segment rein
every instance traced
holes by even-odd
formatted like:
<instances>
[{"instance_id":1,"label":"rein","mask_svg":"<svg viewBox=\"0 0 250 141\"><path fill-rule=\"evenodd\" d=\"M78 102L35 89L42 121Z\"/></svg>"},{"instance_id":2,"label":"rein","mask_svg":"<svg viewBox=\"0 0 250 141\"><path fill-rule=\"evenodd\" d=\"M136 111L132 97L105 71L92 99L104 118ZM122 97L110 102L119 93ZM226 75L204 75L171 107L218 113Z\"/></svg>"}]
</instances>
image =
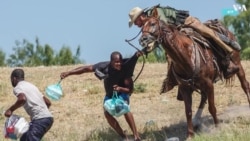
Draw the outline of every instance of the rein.
<instances>
[{"instance_id":1,"label":"rein","mask_svg":"<svg viewBox=\"0 0 250 141\"><path fill-rule=\"evenodd\" d=\"M134 38L130 39L131 40L125 39L125 40L129 45L136 49L136 50L144 53L144 51L142 50L140 50L135 46L131 43L130 42L138 37L141 32L141 29L140 31ZM135 82L141 74L143 70L145 63L145 58L143 54L143 63L140 71L136 77L133 81Z\"/></svg>"}]
</instances>

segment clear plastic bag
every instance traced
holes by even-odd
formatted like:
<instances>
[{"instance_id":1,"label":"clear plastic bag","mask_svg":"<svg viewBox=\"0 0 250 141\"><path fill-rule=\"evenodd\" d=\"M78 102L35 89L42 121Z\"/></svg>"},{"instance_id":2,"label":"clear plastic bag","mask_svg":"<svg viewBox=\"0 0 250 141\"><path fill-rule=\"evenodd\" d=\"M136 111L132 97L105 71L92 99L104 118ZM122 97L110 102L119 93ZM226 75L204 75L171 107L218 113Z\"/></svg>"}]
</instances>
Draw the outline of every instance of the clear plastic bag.
<instances>
[{"instance_id":1,"label":"clear plastic bag","mask_svg":"<svg viewBox=\"0 0 250 141\"><path fill-rule=\"evenodd\" d=\"M61 81L61 80L56 84L55 84L47 86L45 90L46 94L50 99L55 100L59 100L63 95L63 91L60 83Z\"/></svg>"},{"instance_id":2,"label":"clear plastic bag","mask_svg":"<svg viewBox=\"0 0 250 141\"><path fill-rule=\"evenodd\" d=\"M112 98L105 101L104 105L104 109L108 112L113 116L119 117L120 116L129 112L130 111L130 107L120 96L119 98L116 91L114 91Z\"/></svg>"},{"instance_id":3,"label":"clear plastic bag","mask_svg":"<svg viewBox=\"0 0 250 141\"><path fill-rule=\"evenodd\" d=\"M5 138L9 138L15 140L16 140L21 137L24 133L28 131L29 127L29 123L24 119L26 118L16 115L11 115L10 117L6 119L4 129L4 134Z\"/></svg>"}]
</instances>

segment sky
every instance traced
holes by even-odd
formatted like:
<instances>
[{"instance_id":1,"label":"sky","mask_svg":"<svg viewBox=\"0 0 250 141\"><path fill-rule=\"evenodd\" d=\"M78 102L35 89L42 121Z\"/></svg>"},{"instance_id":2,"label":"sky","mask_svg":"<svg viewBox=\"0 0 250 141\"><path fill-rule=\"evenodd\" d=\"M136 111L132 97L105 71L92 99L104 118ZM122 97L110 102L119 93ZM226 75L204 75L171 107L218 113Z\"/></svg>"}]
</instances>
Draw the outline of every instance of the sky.
<instances>
[{"instance_id":1,"label":"sky","mask_svg":"<svg viewBox=\"0 0 250 141\"><path fill-rule=\"evenodd\" d=\"M130 56L137 51L124 40L134 38L141 30L135 26L128 28L128 14L131 9L137 6L143 8L150 7L159 4L163 6L169 6L181 10L188 10L192 16L199 18L203 22L210 19L219 19L223 18L222 9L233 8L234 0L70 0L39 0L19 0L15 1L11 0L6 1L1 1L0 8L0 47L3 52L6 53L6 60L9 55L14 53L15 41L21 41L25 39L34 44L37 37L42 45L48 44L57 52L64 46L70 47L73 54L75 54L77 47L81 46L81 54L80 59L84 60L86 64L92 64L101 61L109 60L110 53L114 51L120 51L124 57ZM138 43L139 36L134 40L130 42L141 49Z\"/></svg>"}]
</instances>

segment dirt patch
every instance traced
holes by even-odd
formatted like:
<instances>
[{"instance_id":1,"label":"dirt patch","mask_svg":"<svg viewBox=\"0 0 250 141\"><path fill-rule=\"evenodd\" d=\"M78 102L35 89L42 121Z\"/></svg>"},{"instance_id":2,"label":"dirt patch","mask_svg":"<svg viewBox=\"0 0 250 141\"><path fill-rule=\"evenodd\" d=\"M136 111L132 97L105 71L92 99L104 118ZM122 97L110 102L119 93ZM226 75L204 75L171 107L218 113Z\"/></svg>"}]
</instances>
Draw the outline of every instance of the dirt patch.
<instances>
[{"instance_id":1,"label":"dirt patch","mask_svg":"<svg viewBox=\"0 0 250 141\"><path fill-rule=\"evenodd\" d=\"M196 134L212 134L218 132L220 132L220 130L226 127L231 123L239 121L238 118L243 119L241 118L246 118L250 116L250 109L248 105L241 105L239 106L230 106L226 108L225 109L223 112L217 114L219 119L219 123L220 123L218 128L215 127L214 124L213 120L210 114L202 116L202 124L198 127L196 127ZM178 137L180 141L182 141L186 140L186 134L187 128L186 121L181 121L181 122L173 124L172 124L169 126L163 128L163 129L166 133L167 137Z\"/></svg>"}]
</instances>

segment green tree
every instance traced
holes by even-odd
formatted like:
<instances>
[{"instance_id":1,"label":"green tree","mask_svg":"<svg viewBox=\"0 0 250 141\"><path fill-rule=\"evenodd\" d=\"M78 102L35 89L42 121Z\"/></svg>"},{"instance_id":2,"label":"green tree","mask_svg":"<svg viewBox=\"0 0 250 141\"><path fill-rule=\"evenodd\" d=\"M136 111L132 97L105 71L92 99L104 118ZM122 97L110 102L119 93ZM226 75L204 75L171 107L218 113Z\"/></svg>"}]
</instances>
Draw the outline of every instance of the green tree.
<instances>
[{"instance_id":1,"label":"green tree","mask_svg":"<svg viewBox=\"0 0 250 141\"><path fill-rule=\"evenodd\" d=\"M154 50L154 55L157 61L158 62L162 63L166 62L166 60L165 51L161 45L159 47Z\"/></svg>"},{"instance_id":2,"label":"green tree","mask_svg":"<svg viewBox=\"0 0 250 141\"><path fill-rule=\"evenodd\" d=\"M66 65L73 64L74 60L72 57L73 57L72 53L69 47L65 46L63 46L59 52L58 56L57 54L56 57L56 61L58 65Z\"/></svg>"},{"instance_id":3,"label":"green tree","mask_svg":"<svg viewBox=\"0 0 250 141\"><path fill-rule=\"evenodd\" d=\"M43 63L46 67L47 66L55 65L54 52L52 48L48 45L46 43L44 50L44 58Z\"/></svg>"},{"instance_id":4,"label":"green tree","mask_svg":"<svg viewBox=\"0 0 250 141\"><path fill-rule=\"evenodd\" d=\"M5 66L6 65L5 62L5 54L0 48L0 66Z\"/></svg>"},{"instance_id":5,"label":"green tree","mask_svg":"<svg viewBox=\"0 0 250 141\"><path fill-rule=\"evenodd\" d=\"M14 54L11 54L9 60L8 58L7 63L11 66L37 66L42 65L43 55L43 47L39 45L39 42L37 37L36 42L36 49L34 46L34 44L33 44L28 41L24 39L22 42L16 41L16 47L13 48L14 52Z\"/></svg>"},{"instance_id":6,"label":"green tree","mask_svg":"<svg viewBox=\"0 0 250 141\"><path fill-rule=\"evenodd\" d=\"M31 43L24 39L22 42L16 41L16 47L13 48L14 53L10 55L9 59L7 60L7 64L10 66L38 66L43 65L47 66L56 65L65 65L81 63L80 58L79 60L80 54L80 46L78 46L75 57L74 55L73 57L70 47L67 47L63 46L59 53L55 55L55 53L53 49L47 44L44 46L41 45L38 38L36 38L35 45Z\"/></svg>"},{"instance_id":7,"label":"green tree","mask_svg":"<svg viewBox=\"0 0 250 141\"><path fill-rule=\"evenodd\" d=\"M80 57L80 47L79 45L76 51L76 53L77 54L73 55L70 49L71 48L67 46L63 46L59 52L56 56L56 64L58 65L62 65L77 64L84 62L85 61L81 61L79 57Z\"/></svg>"},{"instance_id":8,"label":"green tree","mask_svg":"<svg viewBox=\"0 0 250 141\"><path fill-rule=\"evenodd\" d=\"M34 45L31 43L27 42L23 47L23 48L25 51L27 55L26 62L25 60L24 66L39 66L43 65L44 55L43 47L39 44L39 40L40 39L36 38L36 44Z\"/></svg>"},{"instance_id":9,"label":"green tree","mask_svg":"<svg viewBox=\"0 0 250 141\"><path fill-rule=\"evenodd\" d=\"M75 56L74 57L74 64L78 64L83 62L85 62L80 60L80 55L81 49L80 51L80 46L78 46L76 52Z\"/></svg>"},{"instance_id":10,"label":"green tree","mask_svg":"<svg viewBox=\"0 0 250 141\"><path fill-rule=\"evenodd\" d=\"M242 51L242 59L246 59L244 60L250 59L250 47L246 48Z\"/></svg>"},{"instance_id":11,"label":"green tree","mask_svg":"<svg viewBox=\"0 0 250 141\"><path fill-rule=\"evenodd\" d=\"M235 16L230 16L228 15L224 16L223 21L223 22L235 35L238 41L242 48L242 52L245 52L243 55L242 58L249 59L250 59L246 57L250 55L246 53L250 51L244 51L245 49L250 48L250 9L245 10L239 11L239 15ZM250 0L236 0L236 3L240 6L244 6L247 8L249 8L250 6ZM244 56L245 55L247 56Z\"/></svg>"},{"instance_id":12,"label":"green tree","mask_svg":"<svg viewBox=\"0 0 250 141\"><path fill-rule=\"evenodd\" d=\"M21 46L27 43L26 39L25 41L24 39L22 43L18 41L15 41L16 48L15 46L13 49L14 53L9 56L9 59L7 59L7 64L10 66L23 66L25 61L26 55L29 56L29 54L26 54L25 49Z\"/></svg>"},{"instance_id":13,"label":"green tree","mask_svg":"<svg viewBox=\"0 0 250 141\"><path fill-rule=\"evenodd\" d=\"M151 63L157 63L155 62L161 63L165 63L166 61L165 51L162 47L161 44L160 46L156 48L146 56L146 60L144 61ZM141 62L143 61L143 58L140 57L138 61Z\"/></svg>"}]
</instances>

